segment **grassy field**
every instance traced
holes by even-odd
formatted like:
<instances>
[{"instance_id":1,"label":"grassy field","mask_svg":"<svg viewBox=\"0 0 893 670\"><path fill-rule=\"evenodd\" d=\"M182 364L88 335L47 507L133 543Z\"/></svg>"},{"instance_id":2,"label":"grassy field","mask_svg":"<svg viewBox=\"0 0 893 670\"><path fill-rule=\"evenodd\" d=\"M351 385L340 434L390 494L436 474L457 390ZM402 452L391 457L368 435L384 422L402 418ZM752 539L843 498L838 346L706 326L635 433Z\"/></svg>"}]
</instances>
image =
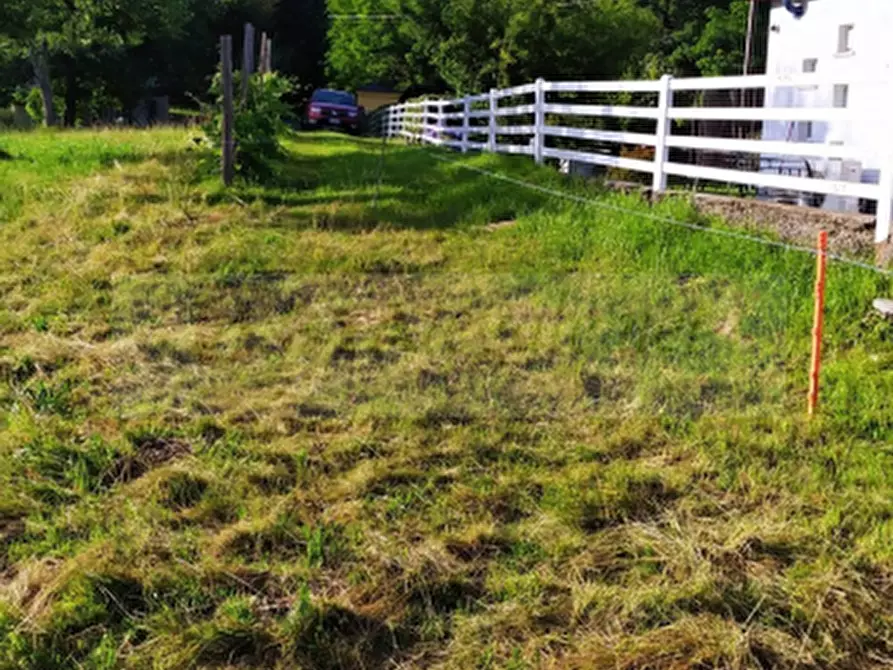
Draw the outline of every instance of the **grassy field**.
<instances>
[{"instance_id":1,"label":"grassy field","mask_svg":"<svg viewBox=\"0 0 893 670\"><path fill-rule=\"evenodd\" d=\"M805 420L814 261L810 256L647 221L645 204L631 196L596 194L601 204L632 209L630 214L562 202L431 158L427 151L325 134L294 135L277 183L220 190L185 130L0 135L0 145L13 156L0 169L0 668L243 667L324 669L447 668L866 668L893 663L893 328L872 315L870 301L891 291L890 283L864 270L830 266L822 416ZM521 158L478 156L461 161L567 191L582 189ZM657 213L704 224L684 201L656 205Z\"/></svg>"}]
</instances>

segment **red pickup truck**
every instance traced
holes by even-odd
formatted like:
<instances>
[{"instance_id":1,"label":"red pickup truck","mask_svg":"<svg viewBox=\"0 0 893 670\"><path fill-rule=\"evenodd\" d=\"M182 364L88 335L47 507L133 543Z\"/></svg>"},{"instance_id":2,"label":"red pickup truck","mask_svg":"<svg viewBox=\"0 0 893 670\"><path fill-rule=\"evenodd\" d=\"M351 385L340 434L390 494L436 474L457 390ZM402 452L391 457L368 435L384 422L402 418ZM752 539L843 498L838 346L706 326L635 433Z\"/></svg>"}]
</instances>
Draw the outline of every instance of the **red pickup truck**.
<instances>
[{"instance_id":1,"label":"red pickup truck","mask_svg":"<svg viewBox=\"0 0 893 670\"><path fill-rule=\"evenodd\" d=\"M308 127L313 128L327 127L332 128L341 128L351 132L358 132L361 127L365 110L357 104L355 96L347 92L343 91L324 89L318 89L313 93L307 109L306 122Z\"/></svg>"}]
</instances>

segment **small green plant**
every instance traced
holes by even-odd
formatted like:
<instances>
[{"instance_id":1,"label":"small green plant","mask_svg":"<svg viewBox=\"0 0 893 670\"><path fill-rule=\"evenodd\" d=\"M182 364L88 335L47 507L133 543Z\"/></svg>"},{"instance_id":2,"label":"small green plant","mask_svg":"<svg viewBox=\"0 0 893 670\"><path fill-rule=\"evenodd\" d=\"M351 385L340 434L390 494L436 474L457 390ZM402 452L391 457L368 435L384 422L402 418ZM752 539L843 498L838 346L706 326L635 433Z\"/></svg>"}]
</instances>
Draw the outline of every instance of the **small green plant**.
<instances>
[{"instance_id":1,"label":"small green plant","mask_svg":"<svg viewBox=\"0 0 893 670\"><path fill-rule=\"evenodd\" d=\"M282 157L284 153L279 137L287 128L285 121L290 115L290 109L283 99L293 88L293 83L287 78L275 73L252 76L249 85L248 97L244 103L236 105L234 122L235 152L235 172L250 182L269 178L274 172L273 163ZM222 88L219 74L212 83L211 92L215 101L214 108L209 110L209 119L203 126L206 139L216 151L222 148ZM237 76L234 87L237 92L240 88Z\"/></svg>"},{"instance_id":2,"label":"small green plant","mask_svg":"<svg viewBox=\"0 0 893 670\"><path fill-rule=\"evenodd\" d=\"M24 97L24 103L27 114L35 124L41 125L44 120L44 111L42 94L39 88L33 86ZM65 109L64 101L58 96L54 96L54 106L56 111L57 117L61 117L64 113Z\"/></svg>"},{"instance_id":3,"label":"small green plant","mask_svg":"<svg viewBox=\"0 0 893 670\"><path fill-rule=\"evenodd\" d=\"M15 116L13 110L10 108L0 108L0 128L10 128L14 127Z\"/></svg>"}]
</instances>

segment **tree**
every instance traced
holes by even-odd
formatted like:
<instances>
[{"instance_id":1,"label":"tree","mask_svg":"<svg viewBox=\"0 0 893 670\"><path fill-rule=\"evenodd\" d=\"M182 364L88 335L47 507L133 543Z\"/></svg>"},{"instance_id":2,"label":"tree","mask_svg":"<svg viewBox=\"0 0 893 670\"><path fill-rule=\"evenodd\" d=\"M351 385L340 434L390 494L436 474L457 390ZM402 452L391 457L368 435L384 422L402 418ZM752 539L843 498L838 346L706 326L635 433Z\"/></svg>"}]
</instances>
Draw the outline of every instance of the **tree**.
<instances>
[{"instance_id":1,"label":"tree","mask_svg":"<svg viewBox=\"0 0 893 670\"><path fill-rule=\"evenodd\" d=\"M79 96L79 63L87 56L98 58L118 55L124 49L138 45L157 35L173 36L183 29L191 13L193 0L119 0L114 3L97 0L5 0L0 26L7 47L27 53L43 96L46 122L49 126L55 123L55 108L51 80L51 58L62 64L64 71L66 98L66 121L73 122Z\"/></svg>"},{"instance_id":2,"label":"tree","mask_svg":"<svg viewBox=\"0 0 893 670\"><path fill-rule=\"evenodd\" d=\"M340 85L353 86L373 80L393 81L403 85L443 83L459 92L474 91L546 77L587 76L601 78L619 76L647 52L660 25L650 11L637 5L635 0L588 0L578 3L557 3L552 0L405 0L401 3L391 0L384 9L368 0L329 0L331 14L351 17L334 18L329 34L330 48L328 62L330 76ZM367 21L357 16L380 15ZM393 18L380 17L386 10Z\"/></svg>"},{"instance_id":3,"label":"tree","mask_svg":"<svg viewBox=\"0 0 893 670\"><path fill-rule=\"evenodd\" d=\"M280 71L289 75L298 81L299 87L295 92L295 102L301 103L308 98L312 90L325 85L325 64L327 45L326 31L328 26L326 0L280 0L273 13L272 24L272 33L274 41L275 65Z\"/></svg>"},{"instance_id":4,"label":"tree","mask_svg":"<svg viewBox=\"0 0 893 670\"><path fill-rule=\"evenodd\" d=\"M698 38L691 47L690 55L696 63L700 73L706 76L716 76L740 74L743 66L749 4L747 0L733 0L727 8L709 7L706 12L707 20ZM753 64L753 70L759 71L764 67L761 50Z\"/></svg>"},{"instance_id":5,"label":"tree","mask_svg":"<svg viewBox=\"0 0 893 670\"><path fill-rule=\"evenodd\" d=\"M328 0L330 21L328 35L329 50L326 57L328 77L334 85L352 89L367 83L387 81L403 86L419 83L425 78L424 74L407 67L406 56L413 47L406 39L404 8L395 0L385 0L378 2L371 0Z\"/></svg>"},{"instance_id":6,"label":"tree","mask_svg":"<svg viewBox=\"0 0 893 670\"><path fill-rule=\"evenodd\" d=\"M666 72L684 76L715 75L720 72L736 75L742 71L744 41L747 25L747 10L749 0L641 0L642 4L653 12L661 22L661 32L652 50L644 60L639 74L654 77ZM754 1L761 16L760 25L766 25L765 18L769 10L769 3ZM764 60L757 57L753 69L758 72ZM723 54L717 54L712 50L721 50Z\"/></svg>"}]
</instances>

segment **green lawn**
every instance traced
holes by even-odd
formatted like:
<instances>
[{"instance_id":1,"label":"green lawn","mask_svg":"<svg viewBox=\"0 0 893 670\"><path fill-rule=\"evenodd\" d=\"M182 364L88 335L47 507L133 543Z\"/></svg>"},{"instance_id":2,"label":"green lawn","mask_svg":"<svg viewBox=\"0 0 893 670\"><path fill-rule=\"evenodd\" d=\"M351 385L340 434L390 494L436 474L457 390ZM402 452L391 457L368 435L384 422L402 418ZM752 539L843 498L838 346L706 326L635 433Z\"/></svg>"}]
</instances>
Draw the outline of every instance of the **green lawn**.
<instances>
[{"instance_id":1,"label":"green lawn","mask_svg":"<svg viewBox=\"0 0 893 670\"><path fill-rule=\"evenodd\" d=\"M815 262L810 256L644 220L648 206L632 196L591 193L602 204L634 210L630 214L567 203L433 159L427 150L327 134L294 135L276 183L221 190L187 130L0 134L0 146L16 157L0 166L0 668L230 667L299 668L879 668L893 659L893 330L871 313L871 299L891 292L890 282L864 270L830 265L821 417L811 423L804 417ZM452 159L569 192L583 190L523 158L448 155ZM710 225L680 200L655 205L655 213Z\"/></svg>"}]
</instances>

